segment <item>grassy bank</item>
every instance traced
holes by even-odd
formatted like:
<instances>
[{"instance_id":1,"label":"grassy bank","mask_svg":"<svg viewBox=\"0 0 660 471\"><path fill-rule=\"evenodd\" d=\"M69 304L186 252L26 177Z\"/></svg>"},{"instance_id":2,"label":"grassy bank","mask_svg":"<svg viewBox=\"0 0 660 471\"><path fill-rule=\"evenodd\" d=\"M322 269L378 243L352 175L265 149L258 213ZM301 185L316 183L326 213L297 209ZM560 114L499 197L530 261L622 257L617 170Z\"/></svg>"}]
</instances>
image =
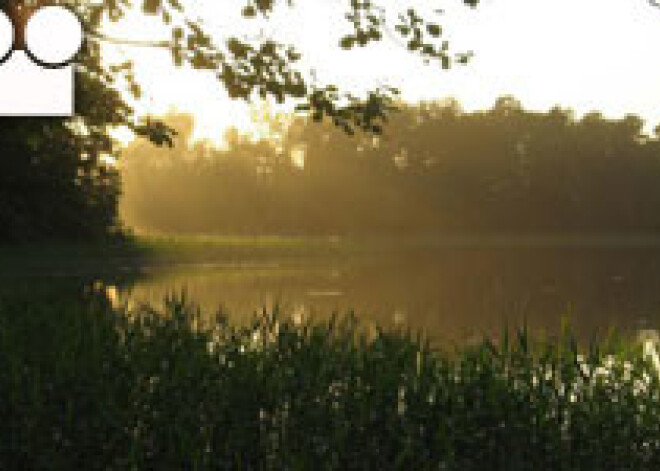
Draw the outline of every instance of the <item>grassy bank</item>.
<instances>
[{"instance_id":1,"label":"grassy bank","mask_svg":"<svg viewBox=\"0 0 660 471\"><path fill-rule=\"evenodd\" d=\"M399 237L377 236L372 237L245 235L187 235L142 234L122 236L95 243L50 242L50 243L0 246L0 276L55 272L86 274L131 269L138 271L145 266L207 263L258 260L307 260L342 257L402 256L413 253L438 253L454 250L496 249L503 250L613 250L660 249L660 239L655 235L582 235L558 234L518 235L470 234L429 237Z\"/></svg>"},{"instance_id":2,"label":"grassy bank","mask_svg":"<svg viewBox=\"0 0 660 471\"><path fill-rule=\"evenodd\" d=\"M266 236L140 235L93 243L74 243L70 242L0 246L0 276L28 275L38 273L59 272L84 275L90 273L108 272L112 273L122 269L138 271L145 266L171 266L175 264L194 264L216 262L231 262L236 260L303 259L332 256L342 253L354 253L370 246L330 237L292 237Z\"/></svg>"},{"instance_id":3,"label":"grassy bank","mask_svg":"<svg viewBox=\"0 0 660 471\"><path fill-rule=\"evenodd\" d=\"M452 351L434 351L425 342L406 333L363 330L351 316L322 323L298 322L284 315L258 316L248 328L230 325L222 315L210 322L188 303L170 299L164 313L145 307L129 312L112 309L102 297L91 294L86 300L3 298L0 302L0 469L411 469L492 470L550 469L554 470L657 469L660 465L660 385L655 371L638 345L623 339L610 339L581 352L568 334L560 339L534 341L524 331L505 337L497 344L488 341Z\"/></svg>"}]
</instances>

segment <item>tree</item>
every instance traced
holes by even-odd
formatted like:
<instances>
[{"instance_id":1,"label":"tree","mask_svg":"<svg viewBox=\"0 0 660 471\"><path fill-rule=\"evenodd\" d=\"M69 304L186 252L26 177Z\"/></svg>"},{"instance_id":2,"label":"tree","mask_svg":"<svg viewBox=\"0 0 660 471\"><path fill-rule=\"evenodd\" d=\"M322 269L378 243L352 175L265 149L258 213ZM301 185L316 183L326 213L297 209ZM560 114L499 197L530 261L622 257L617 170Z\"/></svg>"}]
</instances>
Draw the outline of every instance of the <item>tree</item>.
<instances>
[{"instance_id":1,"label":"tree","mask_svg":"<svg viewBox=\"0 0 660 471\"><path fill-rule=\"evenodd\" d=\"M180 145L174 153L164 148L144 158L143 143L133 143L124 154L125 196L122 207L126 219L138 227L159 232L188 232L250 234L440 235L469 233L532 234L654 234L660 226L660 186L660 138L643 135L643 122L635 115L612 121L594 112L578 120L571 111L557 108L545 113L526 110L512 97L502 97L491 110L467 113L451 102L402 106L389 125L396 129L396 134L348 136L328 123L317 124L304 119L295 119L278 142L266 139L260 141L232 132L226 149L212 149L200 143L184 145L191 132L190 118L170 115L167 121L179 130ZM292 151L298 149L303 153L303 160Z\"/></svg>"},{"instance_id":2,"label":"tree","mask_svg":"<svg viewBox=\"0 0 660 471\"><path fill-rule=\"evenodd\" d=\"M0 164L0 241L11 241L48 236L89 238L103 234L116 225L116 208L119 191L119 179L116 169L107 164L107 157L116 154L116 144L108 134L113 127L125 126L157 145L173 145L173 130L159 121L137 117L120 89L125 88L136 97L141 94L140 86L134 79L132 63L110 64L102 62L101 46L105 41L169 50L175 66L188 65L197 70L212 70L231 97L244 100L273 97L278 101L295 100L298 110L309 115L316 121L329 120L350 134L357 129L378 133L392 107L397 91L388 87L379 88L360 98L340 90L334 85L310 84L296 67L301 58L294 45L281 44L270 38L252 41L229 36L223 44L216 44L201 22L187 16L185 5L178 0L141 0L139 4L144 15L160 18L170 34L170 41L131 41L106 36L103 32L103 23L120 21L132 7L131 0L0 0L0 9L9 14L18 30L22 29L33 10L54 2L72 8L82 21L86 35L85 45L77 60L76 83L76 115L71 119L11 119L3 122L0 132L3 154ZM423 17L413 8L403 8L396 24L390 24L386 14L389 10L371 0L346 0L346 19L352 27L352 32L344 37L338 46L345 49L365 47L389 34L402 39L412 53L448 69L454 62L465 63L470 55L465 53L451 54L440 25ZM246 0L239 7L246 22L260 16L267 17L277 8L292 8L293 0ZM463 0L466 5L475 6L479 0Z\"/></svg>"},{"instance_id":3,"label":"tree","mask_svg":"<svg viewBox=\"0 0 660 471\"><path fill-rule=\"evenodd\" d=\"M116 86L123 80L134 95L140 95L140 86L135 82L131 63L105 64L100 60L101 43L107 42L168 49L176 66L187 65L199 70L212 70L232 98L246 99L273 97L279 102L289 99L297 100L299 110L309 112L318 122L328 116L336 124L350 132L356 127L369 131L379 131L378 122L391 107L396 90L386 87L375 89L362 99L341 91L334 85L319 86L307 83L303 73L295 68L301 58L294 45L281 44L270 38L262 38L251 42L235 37L228 37L224 44L216 44L201 22L187 17L184 5L180 0L140 0L143 15L159 17L170 32L170 41L133 41L109 37L102 32L104 22L119 22L133 6L131 0L0 0L0 9L6 11L18 26L24 25L32 11L44 5L55 3L69 6L80 16L86 33L86 46L78 61L80 79L96 84L96 90L83 89L79 96L83 99L78 108L78 115L84 118L95 111L97 120L110 125L124 124L140 135L145 135L158 144L169 142L167 130L152 123L135 123L131 110L117 93ZM387 32L405 41L407 48L427 61L436 61L445 69L456 63L466 63L472 53L451 53L440 25L424 18L413 8L402 8L397 24L391 25L387 18L387 9L371 0L346 0L346 19L352 26L353 32L344 36L338 46L344 49L367 46L382 39ZM276 8L293 8L293 0L246 0L241 12L246 22L260 16L268 17ZM108 93L114 96L110 102L95 100L90 97L107 98ZM474 7L480 0L462 0L465 4ZM105 102L104 110L88 108Z\"/></svg>"}]
</instances>

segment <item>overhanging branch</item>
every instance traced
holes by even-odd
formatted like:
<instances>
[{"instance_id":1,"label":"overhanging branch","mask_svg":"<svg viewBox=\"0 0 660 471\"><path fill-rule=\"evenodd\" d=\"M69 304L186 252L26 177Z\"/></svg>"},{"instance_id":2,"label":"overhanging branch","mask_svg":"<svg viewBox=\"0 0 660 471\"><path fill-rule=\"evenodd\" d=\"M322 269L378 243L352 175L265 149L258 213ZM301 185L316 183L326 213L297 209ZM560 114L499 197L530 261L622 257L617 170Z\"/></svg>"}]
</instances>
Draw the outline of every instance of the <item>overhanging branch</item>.
<instances>
[{"instance_id":1,"label":"overhanging branch","mask_svg":"<svg viewBox=\"0 0 660 471\"><path fill-rule=\"evenodd\" d=\"M162 41L134 40L112 37L85 27L85 34L100 40L114 44L138 47L167 48L172 48L172 42L164 40Z\"/></svg>"}]
</instances>

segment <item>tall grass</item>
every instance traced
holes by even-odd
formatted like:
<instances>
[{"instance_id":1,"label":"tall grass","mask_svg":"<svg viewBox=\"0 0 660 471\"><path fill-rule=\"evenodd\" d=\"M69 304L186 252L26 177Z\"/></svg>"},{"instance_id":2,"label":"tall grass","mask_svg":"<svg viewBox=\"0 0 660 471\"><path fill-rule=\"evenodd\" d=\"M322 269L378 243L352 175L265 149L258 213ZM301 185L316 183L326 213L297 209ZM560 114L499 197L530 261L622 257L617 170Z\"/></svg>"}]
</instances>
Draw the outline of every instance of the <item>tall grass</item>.
<instances>
[{"instance_id":1,"label":"tall grass","mask_svg":"<svg viewBox=\"0 0 660 471\"><path fill-rule=\"evenodd\" d=\"M556 339L535 340L524 330L503 337L498 344L488 340L451 351L437 351L424 340L405 332L362 329L353 316L335 317L323 322L296 322L283 314L257 315L249 326L232 325L225 316L206 317L184 299L169 299L163 312L144 305L131 311L111 308L102 298L34 300L24 298L0 300L0 469L266 469L555 470L660 470L660 385L656 371L636 343L614 337L581 349L568 333Z\"/></svg>"}]
</instances>

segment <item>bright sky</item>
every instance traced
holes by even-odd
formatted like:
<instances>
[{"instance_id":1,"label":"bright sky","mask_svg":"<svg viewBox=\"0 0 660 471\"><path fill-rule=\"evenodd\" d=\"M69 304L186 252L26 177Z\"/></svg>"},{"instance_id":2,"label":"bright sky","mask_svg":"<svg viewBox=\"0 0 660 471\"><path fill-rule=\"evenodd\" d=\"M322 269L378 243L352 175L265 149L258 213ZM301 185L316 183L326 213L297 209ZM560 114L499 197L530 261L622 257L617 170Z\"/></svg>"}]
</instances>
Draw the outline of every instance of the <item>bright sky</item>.
<instances>
[{"instance_id":1,"label":"bright sky","mask_svg":"<svg viewBox=\"0 0 660 471\"><path fill-rule=\"evenodd\" d=\"M340 37L352 28L343 18L348 0L297 0L292 10L284 5L268 23L241 21L239 2L220 2L216 0L187 0L190 6L219 40L232 34L256 35L261 30L277 39L296 44L305 59L303 69L308 72L313 68L320 83L331 82L357 93L384 84L399 87L407 101L439 99L454 95L468 110L491 107L498 96L510 94L520 99L525 107L546 110L556 104L574 109L579 113L600 109L608 117L621 117L628 113L638 114L647 120L649 130L660 122L660 60L657 55L660 42L660 8L650 7L647 0L483 0L476 10L462 6L461 0L381 0L380 5L401 9L414 2L422 11L442 8L446 13L438 18L455 52L472 50L476 55L468 65L444 72L437 64L425 65L420 57L408 53L403 45L387 36L380 44L345 52L337 46ZM232 102L212 75L188 70L174 70L168 56L158 51L112 46L107 57L127 54L135 58L137 78L145 85L146 97L139 107L152 113L162 113L171 107L194 113L198 123L196 137L219 139L226 128L233 125L246 130L250 125L250 108L241 102ZM157 23L151 24L140 17L115 26L108 32L125 37L148 39L163 38Z\"/></svg>"}]
</instances>

